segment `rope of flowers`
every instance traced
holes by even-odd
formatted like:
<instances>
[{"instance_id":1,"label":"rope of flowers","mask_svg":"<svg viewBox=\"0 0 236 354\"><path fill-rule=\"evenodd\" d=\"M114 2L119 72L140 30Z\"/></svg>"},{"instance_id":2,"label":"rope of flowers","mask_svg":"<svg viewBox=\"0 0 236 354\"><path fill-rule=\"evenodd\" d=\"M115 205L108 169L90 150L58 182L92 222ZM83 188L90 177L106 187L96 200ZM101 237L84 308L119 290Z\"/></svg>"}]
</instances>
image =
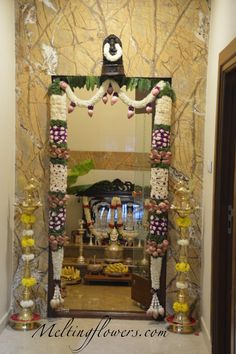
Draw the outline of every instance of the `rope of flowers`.
<instances>
[{"instance_id":1,"label":"rope of flowers","mask_svg":"<svg viewBox=\"0 0 236 354\"><path fill-rule=\"evenodd\" d=\"M88 228L91 235L95 236L96 239L100 239L101 237L101 232L98 232L94 226L94 220L92 220L90 207L89 205L89 201L87 196L83 196L82 201L83 208L86 221L87 225Z\"/></svg>"},{"instance_id":2,"label":"rope of flowers","mask_svg":"<svg viewBox=\"0 0 236 354\"><path fill-rule=\"evenodd\" d=\"M158 294L160 287L160 279L162 264L162 260L168 247L167 233L168 231L168 211L169 207L168 196L168 169L171 161L170 142L170 130L172 106L172 101L170 97L164 95L156 100L156 109L152 137L152 146L150 155L151 167L151 179L150 183L151 187L151 198L145 202L145 207L149 212L149 233L147 237L147 246L146 251L150 256L151 290L153 295L149 309L147 311L147 315L151 315L156 320L159 316L163 316L165 310L159 301Z\"/></svg>"},{"instance_id":3,"label":"rope of flowers","mask_svg":"<svg viewBox=\"0 0 236 354\"><path fill-rule=\"evenodd\" d=\"M167 84L165 81L161 80L151 91L144 99L140 100L136 100L130 99L120 87L116 81L112 80L105 80L94 96L88 100L83 100L77 97L67 83L63 81L60 82L60 86L66 93L68 97L71 101L68 110L69 114L73 111L76 106L83 107L87 107L89 116L93 115L94 106L98 101L102 99L105 104L107 101L107 94L112 94L111 104L115 104L119 97L122 102L128 106L128 111L127 115L129 119L135 114L134 110L146 107L147 114L152 111L151 103L156 99L156 96L164 89Z\"/></svg>"},{"instance_id":4,"label":"rope of flowers","mask_svg":"<svg viewBox=\"0 0 236 354\"><path fill-rule=\"evenodd\" d=\"M161 80L144 99L140 101L132 100L122 91L117 83L113 80L105 80L97 93L89 100L81 100L75 96L68 84L64 82L60 82L60 86L66 93L71 102L68 111L71 112L76 105L83 107L87 107L89 115L92 116L93 112L93 105L101 99L106 103L108 94L112 94L111 103L113 104L120 98L124 103L128 105L128 119L134 115L134 109L146 107L146 112L149 113L152 111L151 103L156 100L156 111L152 136L152 149L150 157L152 165L151 172L151 200L155 202L158 206L155 211L150 213L149 221L150 225L147 246L147 251L151 256L151 276L152 282L153 300L148 311L155 318L164 311L159 303L157 296L157 291L159 288L159 281L161 270L161 260L168 246L167 235L167 212L168 206L166 202L168 195L168 169L170 162L171 155L169 150L170 142L170 122L172 101L170 97L164 93L168 84ZM50 180L49 203L49 242L52 253L53 273L54 285L55 283L53 299L50 301L51 307L56 307L62 304L63 300L60 293L60 276L63 259L63 245L67 238L65 233L67 174L67 161L68 157L67 142L67 118L66 95L61 94L52 94L50 98ZM90 227L92 232L95 232L91 219L91 223Z\"/></svg>"},{"instance_id":5,"label":"rope of flowers","mask_svg":"<svg viewBox=\"0 0 236 354\"><path fill-rule=\"evenodd\" d=\"M67 179L67 162L69 154L67 148L67 118L66 95L52 95L50 98L50 137L49 142L50 164L50 189L48 197L49 205L49 243L51 251L53 269L54 291L53 297L50 301L51 308L55 308L61 305L64 301L60 292L60 285L61 271L64 255L64 250L63 246L66 239L65 230L66 208L65 209L67 196L66 197Z\"/></svg>"}]
</instances>

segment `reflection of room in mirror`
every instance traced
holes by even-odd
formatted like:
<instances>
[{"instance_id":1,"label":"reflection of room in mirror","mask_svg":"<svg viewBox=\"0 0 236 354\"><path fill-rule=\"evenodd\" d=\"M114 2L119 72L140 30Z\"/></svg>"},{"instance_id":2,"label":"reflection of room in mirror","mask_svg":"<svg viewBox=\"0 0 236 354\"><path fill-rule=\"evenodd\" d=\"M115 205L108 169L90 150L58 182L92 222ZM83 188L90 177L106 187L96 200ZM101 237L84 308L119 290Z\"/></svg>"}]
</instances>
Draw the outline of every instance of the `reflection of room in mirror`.
<instances>
[{"instance_id":1,"label":"reflection of room in mirror","mask_svg":"<svg viewBox=\"0 0 236 354\"><path fill-rule=\"evenodd\" d=\"M78 108L68 116L68 148L72 151L93 151L128 152L149 152L151 141L151 135L152 119L151 115L144 114L136 114L133 119L127 119L127 106L118 100L116 104L111 106L109 102L105 105L102 101L98 102L94 110L94 114L92 119L89 119L86 108ZM82 99L88 99L93 93L84 89L76 89L74 93ZM130 91L126 94L132 99L135 99L135 91Z\"/></svg>"},{"instance_id":2,"label":"reflection of room in mirror","mask_svg":"<svg viewBox=\"0 0 236 354\"><path fill-rule=\"evenodd\" d=\"M87 264L94 263L95 273L97 268L95 263L102 264L103 271L99 270L99 274L90 274L86 265L79 267L82 282L68 286L63 280L65 299L65 308L94 311L115 311L144 313L149 300L148 261L142 262L144 258L144 245L145 233L142 224L144 198L149 195L150 175L150 168L149 155L151 143L152 125L152 116L145 113L136 113L133 119L127 119L127 107L119 100L115 105L105 104L101 101L96 105L92 119L88 117L87 109L77 108L68 117L68 146L70 150L69 169L85 160L93 160L94 168L84 175L78 177L75 185L79 186L90 185L106 180L111 182L117 179L130 182L142 190L142 195L135 200L130 193L130 199L121 198L122 227L124 231L124 236L119 235L118 242L123 249L122 265L117 265L119 277L110 277L103 272L107 265L104 257L106 248L110 243L111 224L119 225L117 208L111 212L111 202L112 196L99 199L94 196L89 197L91 215L96 232L103 235L99 240L92 235L87 225L84 237L84 254ZM65 245L65 251L64 266L78 268L77 260L79 253L79 244L74 243L74 236L78 227L78 222L81 218L85 219L82 197L74 195L69 195L67 206L66 231L70 241L69 245ZM148 289L148 293L144 296L147 302L145 306L134 301L136 289L131 286L131 273L134 271L141 274L144 283L137 285ZM75 94L83 99L87 99L93 94L85 89L76 89ZM130 90L127 94L130 98L135 99L135 92ZM128 273L122 275L122 271L127 267Z\"/></svg>"}]
</instances>

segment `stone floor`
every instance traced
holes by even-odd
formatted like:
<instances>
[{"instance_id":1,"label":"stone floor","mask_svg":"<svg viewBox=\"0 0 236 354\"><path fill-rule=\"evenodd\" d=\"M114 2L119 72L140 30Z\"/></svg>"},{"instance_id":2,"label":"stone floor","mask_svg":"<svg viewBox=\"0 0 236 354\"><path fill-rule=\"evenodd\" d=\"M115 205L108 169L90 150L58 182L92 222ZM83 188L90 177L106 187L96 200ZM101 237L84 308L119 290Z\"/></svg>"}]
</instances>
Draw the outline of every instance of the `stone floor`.
<instances>
[{"instance_id":1,"label":"stone floor","mask_svg":"<svg viewBox=\"0 0 236 354\"><path fill-rule=\"evenodd\" d=\"M137 311L144 312L131 298L131 287L122 285L88 285L81 284L77 285L67 285L64 292L65 295L64 300L64 308L85 310L120 311L128 312L131 311Z\"/></svg>"},{"instance_id":2,"label":"stone floor","mask_svg":"<svg viewBox=\"0 0 236 354\"><path fill-rule=\"evenodd\" d=\"M209 354L202 334L182 335L174 334L166 331L166 326L164 322L158 323L155 321L111 320L107 318L101 319L50 319L41 321L42 325L46 325L36 331L20 332L7 327L3 331L0 336L0 354L73 354L81 352L85 354L121 354L121 353L134 354Z\"/></svg>"}]
</instances>

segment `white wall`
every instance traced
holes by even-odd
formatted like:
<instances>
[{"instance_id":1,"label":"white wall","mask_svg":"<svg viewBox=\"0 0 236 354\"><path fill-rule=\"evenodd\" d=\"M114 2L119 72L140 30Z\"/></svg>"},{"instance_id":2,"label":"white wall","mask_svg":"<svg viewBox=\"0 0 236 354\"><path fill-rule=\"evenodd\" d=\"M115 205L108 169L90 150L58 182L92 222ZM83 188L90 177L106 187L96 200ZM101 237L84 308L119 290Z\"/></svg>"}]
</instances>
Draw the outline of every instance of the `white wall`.
<instances>
[{"instance_id":1,"label":"white wall","mask_svg":"<svg viewBox=\"0 0 236 354\"><path fill-rule=\"evenodd\" d=\"M14 176L15 172L14 168L15 134L15 27L14 0L1 0L0 3L0 82L0 122L1 126L0 131L0 187L1 192L0 205L0 282L1 286L0 307L0 332L8 319L11 298L12 268L12 259L13 255L12 250L13 230Z\"/></svg>"},{"instance_id":2,"label":"white wall","mask_svg":"<svg viewBox=\"0 0 236 354\"><path fill-rule=\"evenodd\" d=\"M212 5L210 27L209 49L208 62L207 82L206 103L205 143L204 150L204 182L203 205L203 228L204 232L203 241L203 256L202 254L203 266L202 303L202 320L203 328L210 341L210 334L211 284L211 264L212 232L212 214L214 206L213 203L213 191L214 165L212 174L207 171L207 162L214 162L216 111L217 89L218 63L219 53L233 40L236 35L236 23L235 19L236 9L236 0L212 0Z\"/></svg>"}]
</instances>

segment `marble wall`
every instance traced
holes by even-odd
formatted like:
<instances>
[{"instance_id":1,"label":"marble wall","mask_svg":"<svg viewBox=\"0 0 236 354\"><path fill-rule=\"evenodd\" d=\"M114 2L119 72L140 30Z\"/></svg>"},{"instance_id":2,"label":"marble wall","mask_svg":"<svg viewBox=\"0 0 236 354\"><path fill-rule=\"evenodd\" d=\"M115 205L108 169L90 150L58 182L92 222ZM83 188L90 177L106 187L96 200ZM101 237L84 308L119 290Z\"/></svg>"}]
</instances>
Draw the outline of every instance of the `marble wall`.
<instances>
[{"instance_id":1,"label":"marble wall","mask_svg":"<svg viewBox=\"0 0 236 354\"><path fill-rule=\"evenodd\" d=\"M44 317L46 315L47 281L47 260L48 256L47 239L47 201L46 197L48 188L48 155L47 148L49 119L47 89L51 81L51 75L100 75L102 61L101 49L103 38L114 32L122 41L124 54L123 58L126 76L144 76L171 77L177 100L174 108L172 126L172 140L173 166L171 170L171 188L180 179L191 179L194 190L194 195L197 203L201 204L203 155L203 139L207 54L207 41L209 17L209 6L206 0L116 0L15 0L16 14L16 65L17 87L16 144L16 194L19 198L23 188L30 177L36 177L39 182L40 196L44 205L36 214L38 220L35 228L37 248L34 274L39 281L36 291L39 296L37 305ZM191 275L191 293L198 302L199 296L201 224L200 216L196 215L191 237L192 241L190 254L193 264ZM174 266L176 259L176 233L170 220L171 227L170 232L171 247L168 258L168 298L171 299L175 291L174 276ZM18 214L16 212L15 223L15 268L14 295L16 299L19 292L20 275L22 266L19 259L21 227ZM17 307L17 300L13 306Z\"/></svg>"}]
</instances>

